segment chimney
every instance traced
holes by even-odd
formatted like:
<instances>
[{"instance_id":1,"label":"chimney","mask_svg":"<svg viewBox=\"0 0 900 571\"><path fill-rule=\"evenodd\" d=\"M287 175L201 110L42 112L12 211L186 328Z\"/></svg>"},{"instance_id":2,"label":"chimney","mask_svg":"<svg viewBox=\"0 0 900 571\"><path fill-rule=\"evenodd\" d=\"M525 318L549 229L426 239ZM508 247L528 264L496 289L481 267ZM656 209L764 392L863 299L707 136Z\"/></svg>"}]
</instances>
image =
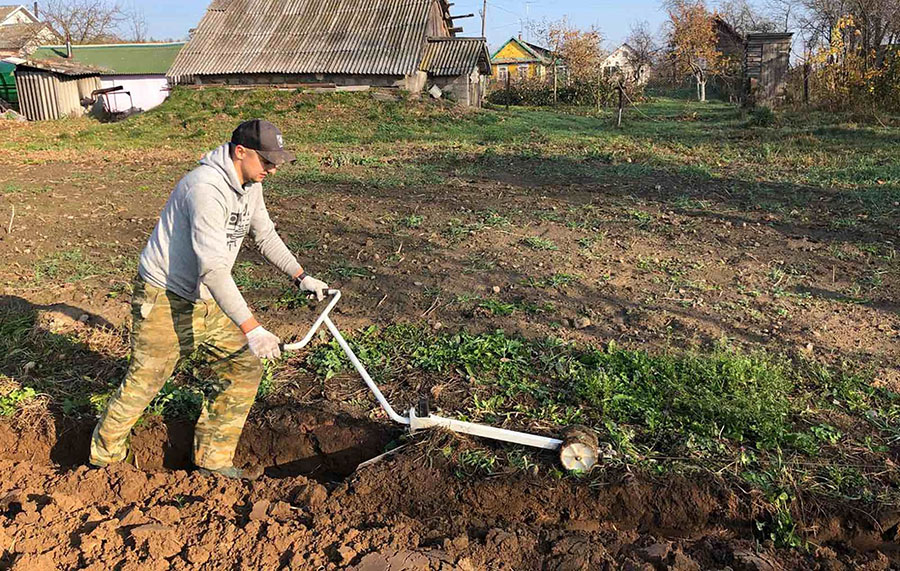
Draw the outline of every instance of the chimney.
<instances>
[{"instance_id":1,"label":"chimney","mask_svg":"<svg viewBox=\"0 0 900 571\"><path fill-rule=\"evenodd\" d=\"M71 60L72 56L72 47L70 38L67 34L66 39L66 58Z\"/></svg>"},{"instance_id":2,"label":"chimney","mask_svg":"<svg viewBox=\"0 0 900 571\"><path fill-rule=\"evenodd\" d=\"M33 14L35 17L36 18L40 19L38 9L38 2L36 1L35 0L34 5Z\"/></svg>"}]
</instances>

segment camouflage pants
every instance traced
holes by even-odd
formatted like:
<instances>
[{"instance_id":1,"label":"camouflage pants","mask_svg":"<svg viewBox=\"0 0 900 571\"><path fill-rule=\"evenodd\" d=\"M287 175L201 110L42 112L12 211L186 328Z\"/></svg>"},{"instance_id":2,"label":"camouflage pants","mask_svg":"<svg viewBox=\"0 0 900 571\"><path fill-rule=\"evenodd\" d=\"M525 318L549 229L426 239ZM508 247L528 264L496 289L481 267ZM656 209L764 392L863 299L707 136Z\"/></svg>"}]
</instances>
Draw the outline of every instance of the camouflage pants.
<instances>
[{"instance_id":1,"label":"camouflage pants","mask_svg":"<svg viewBox=\"0 0 900 571\"><path fill-rule=\"evenodd\" d=\"M261 361L250 352L244 335L213 300L192 302L138 279L135 283L132 305L133 322L131 363L123 382L111 398L92 436L90 459L91 464L102 466L125 459L131 429L173 372L180 358L187 357L199 349L204 353L218 379L217 390L203 409L196 425L193 452L194 463L202 468L217 469L231 465L240 435L256 394L263 371Z\"/></svg>"}]
</instances>

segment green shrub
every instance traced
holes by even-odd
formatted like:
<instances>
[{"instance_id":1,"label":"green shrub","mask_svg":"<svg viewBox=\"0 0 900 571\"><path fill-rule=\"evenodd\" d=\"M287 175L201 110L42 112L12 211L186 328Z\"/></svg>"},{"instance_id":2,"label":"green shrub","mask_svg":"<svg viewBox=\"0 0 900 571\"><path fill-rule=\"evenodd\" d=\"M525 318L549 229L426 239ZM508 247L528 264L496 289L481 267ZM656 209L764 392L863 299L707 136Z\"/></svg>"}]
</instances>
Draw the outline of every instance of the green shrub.
<instances>
[{"instance_id":1,"label":"green shrub","mask_svg":"<svg viewBox=\"0 0 900 571\"><path fill-rule=\"evenodd\" d=\"M617 102L617 92L613 83L603 80L599 83L583 81L573 81L565 85L560 84L557 88L557 97L554 103L553 82L536 79L527 79L510 82L509 89L504 85L498 83L488 96L488 101L493 104L500 105L507 105L549 106L555 103L566 105L584 106L611 105Z\"/></svg>"},{"instance_id":2,"label":"green shrub","mask_svg":"<svg viewBox=\"0 0 900 571\"><path fill-rule=\"evenodd\" d=\"M767 127L773 125L775 122L775 115L771 108L764 106L757 106L749 111L747 123L748 126L762 127Z\"/></svg>"}]
</instances>

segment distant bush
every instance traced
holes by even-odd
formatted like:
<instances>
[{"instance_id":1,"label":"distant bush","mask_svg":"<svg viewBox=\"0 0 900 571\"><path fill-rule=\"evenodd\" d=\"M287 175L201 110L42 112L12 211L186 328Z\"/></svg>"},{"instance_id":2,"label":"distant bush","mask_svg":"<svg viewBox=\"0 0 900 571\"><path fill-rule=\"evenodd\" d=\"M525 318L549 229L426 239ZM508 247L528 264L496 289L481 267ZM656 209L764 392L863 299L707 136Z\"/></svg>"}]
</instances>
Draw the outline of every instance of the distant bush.
<instances>
[{"instance_id":1,"label":"distant bush","mask_svg":"<svg viewBox=\"0 0 900 571\"><path fill-rule=\"evenodd\" d=\"M788 78L788 103L810 105L823 110L860 112L878 109L900 112L900 49L892 46L881 46L867 49L856 39L861 37L861 30L866 24L859 22L852 16L844 16L837 21L830 34L831 42L819 47L806 62L793 68Z\"/></svg>"},{"instance_id":2,"label":"distant bush","mask_svg":"<svg viewBox=\"0 0 900 571\"><path fill-rule=\"evenodd\" d=\"M488 96L488 101L493 104L503 105L549 106L554 104L553 84L544 80L534 79L512 81L508 90L505 85L500 84L495 86ZM571 81L566 85L558 85L556 101L559 104L581 106L611 105L617 103L617 95L614 83L601 79L599 83L584 81Z\"/></svg>"},{"instance_id":3,"label":"distant bush","mask_svg":"<svg viewBox=\"0 0 900 571\"><path fill-rule=\"evenodd\" d=\"M747 126L766 127L771 126L775 121L775 115L771 108L764 106L759 106L751 109L748 114Z\"/></svg>"}]
</instances>

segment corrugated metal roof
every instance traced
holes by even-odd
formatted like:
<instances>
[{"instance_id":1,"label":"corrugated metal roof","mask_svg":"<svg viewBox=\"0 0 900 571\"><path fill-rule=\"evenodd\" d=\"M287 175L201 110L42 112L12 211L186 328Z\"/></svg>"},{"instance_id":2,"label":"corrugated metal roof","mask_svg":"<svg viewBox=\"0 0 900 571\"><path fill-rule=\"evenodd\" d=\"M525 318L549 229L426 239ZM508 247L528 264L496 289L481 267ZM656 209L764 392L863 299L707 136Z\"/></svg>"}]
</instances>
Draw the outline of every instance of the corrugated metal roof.
<instances>
[{"instance_id":1,"label":"corrugated metal roof","mask_svg":"<svg viewBox=\"0 0 900 571\"><path fill-rule=\"evenodd\" d=\"M19 97L20 111L31 121L56 119L68 116L77 116L85 114L87 109L82 106L82 101L91 95L93 91L100 88L100 79L96 76L68 77L20 67L16 72L16 79Z\"/></svg>"},{"instance_id":2,"label":"corrugated metal roof","mask_svg":"<svg viewBox=\"0 0 900 571\"><path fill-rule=\"evenodd\" d=\"M181 51L167 75L177 80L188 76L263 73L316 74L409 75L419 68L425 44L429 12L434 0L213 0L190 41ZM441 0L442 7L446 9L446 0Z\"/></svg>"},{"instance_id":3,"label":"corrugated metal roof","mask_svg":"<svg viewBox=\"0 0 900 571\"><path fill-rule=\"evenodd\" d=\"M18 69L28 69L44 71L66 76L74 76L99 75L105 70L95 67L84 65L80 63L67 60L53 59L49 60L45 59L28 59L16 64Z\"/></svg>"},{"instance_id":4,"label":"corrugated metal roof","mask_svg":"<svg viewBox=\"0 0 900 571\"><path fill-rule=\"evenodd\" d=\"M487 75L491 74L490 55L484 38L429 38L422 63L421 69L435 76L454 76L470 74L477 65L483 74Z\"/></svg>"},{"instance_id":5,"label":"corrugated metal roof","mask_svg":"<svg viewBox=\"0 0 900 571\"><path fill-rule=\"evenodd\" d=\"M105 69L102 75L158 75L165 74L174 61L184 42L166 43L77 45L72 45L72 59L67 61ZM31 54L31 58L40 59L57 60L66 56L66 46L44 46L37 49Z\"/></svg>"}]
</instances>

